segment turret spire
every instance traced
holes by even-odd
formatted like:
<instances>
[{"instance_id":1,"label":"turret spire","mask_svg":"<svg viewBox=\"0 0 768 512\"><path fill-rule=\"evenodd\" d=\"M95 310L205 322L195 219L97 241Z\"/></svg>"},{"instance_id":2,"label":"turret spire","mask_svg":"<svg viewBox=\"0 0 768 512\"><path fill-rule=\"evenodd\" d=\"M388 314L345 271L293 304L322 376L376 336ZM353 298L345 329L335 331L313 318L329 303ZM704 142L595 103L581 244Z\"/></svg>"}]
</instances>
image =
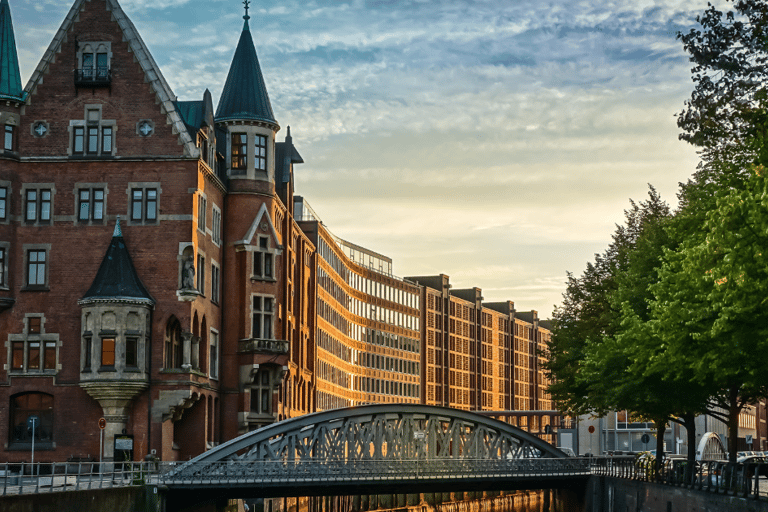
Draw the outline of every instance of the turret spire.
<instances>
[{"instance_id":1,"label":"turret spire","mask_svg":"<svg viewBox=\"0 0 768 512\"><path fill-rule=\"evenodd\" d=\"M274 125L275 132L280 129L274 117L248 23L249 16L248 11L251 0L244 0L245 12L243 29L230 68L217 109L215 117L217 122L229 120L252 120L266 122Z\"/></svg>"},{"instance_id":2,"label":"turret spire","mask_svg":"<svg viewBox=\"0 0 768 512\"><path fill-rule=\"evenodd\" d=\"M18 58L11 16L10 8L8 0L0 0L0 98L22 101L24 95L21 83Z\"/></svg>"}]
</instances>

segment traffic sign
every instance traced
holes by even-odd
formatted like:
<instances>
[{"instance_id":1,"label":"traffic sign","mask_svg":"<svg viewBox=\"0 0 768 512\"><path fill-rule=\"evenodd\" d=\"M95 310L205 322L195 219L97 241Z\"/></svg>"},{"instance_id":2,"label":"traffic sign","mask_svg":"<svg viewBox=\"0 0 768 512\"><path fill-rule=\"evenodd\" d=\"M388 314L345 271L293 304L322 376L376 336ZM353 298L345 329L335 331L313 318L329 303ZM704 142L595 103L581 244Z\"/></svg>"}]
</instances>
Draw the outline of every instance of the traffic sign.
<instances>
[{"instance_id":1,"label":"traffic sign","mask_svg":"<svg viewBox=\"0 0 768 512\"><path fill-rule=\"evenodd\" d=\"M591 424L588 428L588 432L591 434L595 432L595 427L592 425Z\"/></svg>"},{"instance_id":2,"label":"traffic sign","mask_svg":"<svg viewBox=\"0 0 768 512\"><path fill-rule=\"evenodd\" d=\"M646 444L650 441L650 437L649 434L645 433L644 433L641 438L641 441L645 444Z\"/></svg>"},{"instance_id":3,"label":"traffic sign","mask_svg":"<svg viewBox=\"0 0 768 512\"><path fill-rule=\"evenodd\" d=\"M101 430L102 428L102 430L106 428L106 419L103 417L101 417L98 421L98 425Z\"/></svg>"},{"instance_id":4,"label":"traffic sign","mask_svg":"<svg viewBox=\"0 0 768 512\"><path fill-rule=\"evenodd\" d=\"M32 415L27 418L27 427L30 432L38 428L39 424L39 417L35 415Z\"/></svg>"}]
</instances>

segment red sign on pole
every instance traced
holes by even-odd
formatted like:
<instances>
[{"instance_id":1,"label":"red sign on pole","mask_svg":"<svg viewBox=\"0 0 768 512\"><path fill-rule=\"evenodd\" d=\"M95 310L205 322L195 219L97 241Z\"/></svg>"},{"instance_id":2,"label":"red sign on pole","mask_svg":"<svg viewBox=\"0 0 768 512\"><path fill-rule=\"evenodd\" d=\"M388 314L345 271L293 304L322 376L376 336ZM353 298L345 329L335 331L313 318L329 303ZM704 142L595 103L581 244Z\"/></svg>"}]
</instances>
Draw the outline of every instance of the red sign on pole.
<instances>
[{"instance_id":1,"label":"red sign on pole","mask_svg":"<svg viewBox=\"0 0 768 512\"><path fill-rule=\"evenodd\" d=\"M595 429L596 428L592 425L591 424L588 428L588 431L590 434L594 433Z\"/></svg>"},{"instance_id":2,"label":"red sign on pole","mask_svg":"<svg viewBox=\"0 0 768 512\"><path fill-rule=\"evenodd\" d=\"M103 417L98 420L98 425L101 430L105 429L107 423L105 418Z\"/></svg>"}]
</instances>

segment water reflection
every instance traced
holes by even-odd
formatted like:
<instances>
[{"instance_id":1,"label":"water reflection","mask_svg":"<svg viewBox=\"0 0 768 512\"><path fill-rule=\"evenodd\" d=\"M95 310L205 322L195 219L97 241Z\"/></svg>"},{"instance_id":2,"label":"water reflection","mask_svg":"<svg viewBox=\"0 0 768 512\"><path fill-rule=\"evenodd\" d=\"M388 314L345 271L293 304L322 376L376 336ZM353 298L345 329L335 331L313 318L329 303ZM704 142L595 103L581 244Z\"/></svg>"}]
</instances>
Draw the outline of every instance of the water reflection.
<instances>
[{"instance_id":1,"label":"water reflection","mask_svg":"<svg viewBox=\"0 0 768 512\"><path fill-rule=\"evenodd\" d=\"M246 500L251 512L440 512L551 512L563 510L558 504L557 491L548 491L529 490L525 491L452 493L428 493L416 494L345 496L289 498L281 498L258 500Z\"/></svg>"}]
</instances>

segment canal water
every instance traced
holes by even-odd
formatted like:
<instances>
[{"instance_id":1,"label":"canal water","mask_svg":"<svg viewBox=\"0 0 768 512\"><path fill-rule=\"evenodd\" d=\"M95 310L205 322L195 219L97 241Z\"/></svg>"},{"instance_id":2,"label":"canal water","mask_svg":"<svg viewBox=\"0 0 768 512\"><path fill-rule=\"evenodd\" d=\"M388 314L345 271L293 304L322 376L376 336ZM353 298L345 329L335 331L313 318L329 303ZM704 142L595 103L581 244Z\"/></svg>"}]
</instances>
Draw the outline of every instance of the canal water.
<instances>
[{"instance_id":1,"label":"canal water","mask_svg":"<svg viewBox=\"0 0 768 512\"><path fill-rule=\"evenodd\" d=\"M539 490L527 490L525 491L512 491L408 494L287 498L279 498L259 500L246 500L251 512L445 512L578 512L570 504L561 491Z\"/></svg>"}]
</instances>

